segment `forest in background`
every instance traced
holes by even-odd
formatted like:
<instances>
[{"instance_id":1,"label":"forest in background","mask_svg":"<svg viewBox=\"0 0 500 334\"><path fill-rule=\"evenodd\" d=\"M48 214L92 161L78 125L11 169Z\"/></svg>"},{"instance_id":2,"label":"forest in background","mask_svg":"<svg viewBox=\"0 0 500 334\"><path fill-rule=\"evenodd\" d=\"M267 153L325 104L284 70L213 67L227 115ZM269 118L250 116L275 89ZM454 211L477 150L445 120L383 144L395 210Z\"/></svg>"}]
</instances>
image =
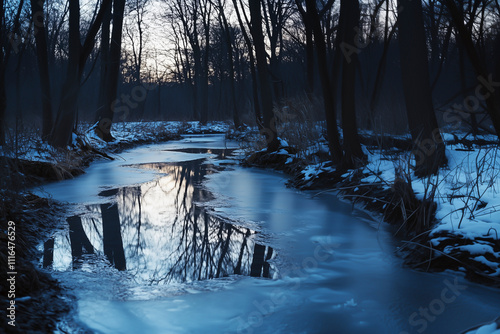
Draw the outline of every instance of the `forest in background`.
<instances>
[{"instance_id":1,"label":"forest in background","mask_svg":"<svg viewBox=\"0 0 500 334\"><path fill-rule=\"evenodd\" d=\"M51 265L54 232L64 226L73 231L80 229L81 219L67 215L69 208L43 189L48 182L78 177L95 159L106 159L118 169L138 162L133 155L123 158L127 150L135 146L181 139L171 144L183 153L196 152L190 145L234 145L234 155L227 155L214 171L225 177L238 165L271 168L282 171L276 194L285 193L281 178L286 178L287 186L310 191L311 199L331 191L352 202L352 209L369 210L370 225L380 230L382 218L397 237L397 252L408 266L426 271L450 271L482 284L500 287L500 221L498 139L500 132L500 7L499 0L435 1L389 0L2 0L0 11L0 202L1 228L7 232L7 224L16 223L18 248L17 266L21 296L30 296L23 311L23 328L55 328L59 315L67 313L74 298L62 303L60 286L47 272L38 268L40 245L44 241L44 263ZM93 192L117 181L133 182L104 163ZM162 144L142 147L153 161L168 160ZM336 202L327 200L326 224L351 226L353 222L335 221ZM311 229L320 213L312 210L299 227ZM70 186L60 193L65 201L81 190ZM76 252L67 258L74 261L86 247L76 239ZM246 192L250 187L236 174L237 191ZM273 248L261 245L254 250L261 258ZM351 234L353 244L365 244L359 234ZM271 196L263 192L259 200L271 202ZM361 265L362 275L374 280L372 275ZM163 213L165 201L153 200ZM40 184L42 198L31 191ZM103 211L117 217L116 207ZM187 209L182 214L189 223L192 217ZM2 266L7 267L7 256L0 258ZM301 243L314 241L301 235ZM137 229L144 228L139 214ZM212 147L199 152L214 154ZM119 233L118 218L112 226ZM7 292L0 299L7 304ZM195 185L205 187L200 178ZM199 137L208 133L222 135ZM189 177L194 170L184 170Z\"/></svg>"},{"instance_id":2,"label":"forest in background","mask_svg":"<svg viewBox=\"0 0 500 334\"><path fill-rule=\"evenodd\" d=\"M466 132L498 134L500 127L500 45L499 31L500 7L497 0L442 1L378 0L365 1L235 0L177 0L27 1L2 1L0 92L0 144L27 127L36 127L43 138L56 147L64 147L71 142L71 134L78 121L99 122L96 131L106 141L112 140L110 130L113 122L144 120L232 120L237 128L242 124L257 125L268 139L268 148L272 150L278 147L275 123L280 117L324 121L332 160L340 167L353 167L362 164L365 158L358 140L358 129L394 134L411 133L417 174L424 175L435 172L445 161L440 129L445 127Z\"/></svg>"}]
</instances>

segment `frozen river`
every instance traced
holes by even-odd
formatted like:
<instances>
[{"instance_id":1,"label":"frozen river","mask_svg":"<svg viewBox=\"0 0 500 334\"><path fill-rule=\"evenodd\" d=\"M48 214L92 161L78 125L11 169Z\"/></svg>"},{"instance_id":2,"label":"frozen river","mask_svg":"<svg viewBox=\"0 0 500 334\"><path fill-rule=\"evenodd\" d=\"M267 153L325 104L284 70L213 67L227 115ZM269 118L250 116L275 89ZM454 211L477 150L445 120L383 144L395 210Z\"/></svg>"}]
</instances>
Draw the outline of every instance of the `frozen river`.
<instances>
[{"instance_id":1,"label":"frozen river","mask_svg":"<svg viewBox=\"0 0 500 334\"><path fill-rule=\"evenodd\" d=\"M140 147L124 152L114 161L102 161L92 164L86 174L74 179L44 186L42 194L74 204L74 213L67 218L67 226L44 243L44 257L39 261L77 296L76 320L82 327L97 333L459 333L476 324L492 320L500 314L500 291L471 283L454 273L431 274L418 272L403 267L402 260L394 255L394 242L385 227L360 213L353 213L351 206L338 200L334 194L301 192L285 187L286 177L279 173L237 166L231 156L238 147L237 143L225 141L222 135L188 136L179 141Z\"/></svg>"}]
</instances>

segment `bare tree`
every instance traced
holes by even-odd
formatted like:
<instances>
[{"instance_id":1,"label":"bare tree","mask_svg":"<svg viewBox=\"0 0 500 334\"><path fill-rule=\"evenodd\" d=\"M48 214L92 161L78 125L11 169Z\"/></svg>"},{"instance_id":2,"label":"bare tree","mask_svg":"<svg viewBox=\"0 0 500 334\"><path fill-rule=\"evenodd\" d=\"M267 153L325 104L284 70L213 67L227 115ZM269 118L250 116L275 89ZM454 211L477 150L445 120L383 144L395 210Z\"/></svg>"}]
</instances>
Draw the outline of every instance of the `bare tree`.
<instances>
[{"instance_id":1,"label":"bare tree","mask_svg":"<svg viewBox=\"0 0 500 334\"><path fill-rule=\"evenodd\" d=\"M206 123L208 119L208 90L209 52L210 30L212 7L209 0L191 0L189 1L177 0L170 3L170 9L172 13L177 19L181 21L183 32L186 36L188 40L193 53L194 87L196 89L195 98L195 113L194 118L199 120L203 123Z\"/></svg>"},{"instance_id":2,"label":"bare tree","mask_svg":"<svg viewBox=\"0 0 500 334\"><path fill-rule=\"evenodd\" d=\"M109 59L110 39L110 33L112 14L112 6L108 6L105 11L103 17L101 33L100 52L100 79L99 84L98 103L95 116L95 120L96 124L99 121L101 113L102 113L106 102L105 96L106 86L106 81L108 74Z\"/></svg>"},{"instance_id":3,"label":"bare tree","mask_svg":"<svg viewBox=\"0 0 500 334\"><path fill-rule=\"evenodd\" d=\"M275 122L273 110L273 101L270 82L269 81L268 69L264 39L262 28L262 17L260 5L260 0L249 0L250 13L251 19L251 32L252 34L256 57L256 63L260 88L260 94L262 102L263 118L263 131L267 138L267 150L272 152L277 150L279 146L279 143L274 122Z\"/></svg>"},{"instance_id":4,"label":"bare tree","mask_svg":"<svg viewBox=\"0 0 500 334\"><path fill-rule=\"evenodd\" d=\"M233 39L234 39L231 35L231 30L224 12L225 3L221 0L217 0L216 7L219 14L219 18L221 29L224 35L224 39L228 55L227 54L228 60L229 71L230 89L231 97L233 113L233 121L236 128L240 128L241 124L239 116L239 109L236 95L235 80L235 74L233 54Z\"/></svg>"},{"instance_id":5,"label":"bare tree","mask_svg":"<svg viewBox=\"0 0 500 334\"><path fill-rule=\"evenodd\" d=\"M69 42L68 65L65 82L62 88L61 102L49 140L52 145L58 147L65 147L70 144L74 125L77 113L80 84L85 64L94 47L95 38L100 28L106 8L111 5L111 0L103 0L94 21L91 25L84 42L82 46L80 39L80 6L79 1L70 1L69 8Z\"/></svg>"},{"instance_id":6,"label":"bare tree","mask_svg":"<svg viewBox=\"0 0 500 334\"><path fill-rule=\"evenodd\" d=\"M117 92L118 82L120 74L121 46L123 21L125 5L125 0L113 0L113 25L111 37L111 41L109 51L109 64L107 69L107 73L105 81L105 96L104 105L99 116L99 123L95 130L98 136L107 142L114 140L111 134L111 129Z\"/></svg>"},{"instance_id":7,"label":"bare tree","mask_svg":"<svg viewBox=\"0 0 500 334\"><path fill-rule=\"evenodd\" d=\"M447 162L445 154L445 147L438 126L435 114L431 95L426 42L422 12L422 4L420 0L399 0L399 44L403 89L405 98L408 123L414 144L414 154L416 161L415 172L416 176L424 176L436 173L439 167Z\"/></svg>"},{"instance_id":8,"label":"bare tree","mask_svg":"<svg viewBox=\"0 0 500 334\"><path fill-rule=\"evenodd\" d=\"M280 65L282 56L283 44L283 30L291 12L292 2L288 0L262 0L262 11L264 15L265 30L267 33L267 38L269 42L269 50L270 56L269 65L269 69L272 81L273 90L276 102L278 102L284 97L284 85L280 73Z\"/></svg>"},{"instance_id":9,"label":"bare tree","mask_svg":"<svg viewBox=\"0 0 500 334\"><path fill-rule=\"evenodd\" d=\"M241 0L240 1L241 11L239 8L237 0L232 0L238 20L239 25L245 42L248 49L249 64L252 81L252 94L255 117L259 129L262 129L263 125L262 123L263 121L261 111L258 88L258 82L256 70L255 65L256 63L254 54L252 41L250 35L247 31L247 27L251 27L250 22L243 8L243 4ZM242 17L243 15L245 20L244 22Z\"/></svg>"},{"instance_id":10,"label":"bare tree","mask_svg":"<svg viewBox=\"0 0 500 334\"><path fill-rule=\"evenodd\" d=\"M101 208L103 228L103 249L104 253L110 262L119 270L126 270L126 261L120 227L120 220L117 203L111 204L107 203L105 204L101 204Z\"/></svg>"},{"instance_id":11,"label":"bare tree","mask_svg":"<svg viewBox=\"0 0 500 334\"><path fill-rule=\"evenodd\" d=\"M19 37L17 36L20 26L20 20L22 9L24 4L24 0L20 0L16 11L12 21L12 30L8 35L6 26L8 19L6 16L6 8L3 0L0 9L0 44L1 42L0 51L0 146L5 145L6 116L7 102L5 79L6 72L12 50Z\"/></svg>"},{"instance_id":12,"label":"bare tree","mask_svg":"<svg viewBox=\"0 0 500 334\"><path fill-rule=\"evenodd\" d=\"M342 99L341 103L342 107L343 145L344 150L343 167L348 168L359 167L366 158L361 148L358 136L356 117L356 98L355 94L356 78L356 69L357 57L355 52L348 58L342 56ZM358 0L341 0L340 26L338 31L341 41L341 45L348 44L354 46L358 44L357 38L359 38L359 20L360 12Z\"/></svg>"},{"instance_id":13,"label":"bare tree","mask_svg":"<svg viewBox=\"0 0 500 334\"><path fill-rule=\"evenodd\" d=\"M48 55L45 25L45 13L44 8L45 0L31 0L31 8L33 20L35 28L35 35L37 60L39 71L41 91L42 93L42 138L48 138L52 129L52 124L53 120L52 113L51 87L50 83Z\"/></svg>"},{"instance_id":14,"label":"bare tree","mask_svg":"<svg viewBox=\"0 0 500 334\"><path fill-rule=\"evenodd\" d=\"M478 52L473 40L471 31L472 29L473 21L468 21L470 22L468 26L465 25L463 12L459 8L453 0L444 0L443 2L448 9L452 21L458 32L458 35L463 46L474 69L480 85L484 85L491 77L482 58ZM485 95L485 101L488 112L497 136L500 136L500 90L497 89ZM481 1L474 1L472 12L474 14Z\"/></svg>"},{"instance_id":15,"label":"bare tree","mask_svg":"<svg viewBox=\"0 0 500 334\"><path fill-rule=\"evenodd\" d=\"M333 162L337 164L341 162L343 155L343 151L340 142L337 124L336 112L332 85L328 74L329 72L327 62L327 47L321 27L320 19L315 1L313 0L306 0L307 15L309 16L309 21L312 27L318 62L319 73L323 94L323 99L327 125L327 131L330 154Z\"/></svg>"}]
</instances>

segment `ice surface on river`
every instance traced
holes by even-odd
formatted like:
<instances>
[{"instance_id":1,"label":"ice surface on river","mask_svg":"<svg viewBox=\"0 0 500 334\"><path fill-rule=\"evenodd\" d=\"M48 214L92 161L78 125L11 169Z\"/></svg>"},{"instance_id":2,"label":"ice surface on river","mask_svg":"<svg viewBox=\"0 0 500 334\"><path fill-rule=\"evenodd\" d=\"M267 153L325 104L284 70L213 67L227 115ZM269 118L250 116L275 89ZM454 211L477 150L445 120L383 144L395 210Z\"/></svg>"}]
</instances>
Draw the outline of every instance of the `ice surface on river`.
<instances>
[{"instance_id":1,"label":"ice surface on river","mask_svg":"<svg viewBox=\"0 0 500 334\"><path fill-rule=\"evenodd\" d=\"M416 272L402 267L402 261L393 254L394 248L389 233L382 228L377 230L351 212L351 206L337 200L333 194L323 194L313 198L313 194L286 188L284 175L267 171L231 166L224 171L210 174L203 185L213 196L212 200L205 204L214 209L213 214L221 219L226 218L259 232L256 241L264 245L273 247L277 255L271 262L278 267L279 276L274 279L259 278L237 275L208 280L150 286L131 282L126 271L118 271L114 268L105 268L96 272L84 270L58 273L57 277L66 285L73 288L78 298L78 319L86 328L101 333L371 333L455 333L479 323L490 321L500 314L500 292L471 283L451 273L431 274ZM211 138L196 137L195 142L171 143L171 147L181 149L222 145ZM188 159L185 152L175 158ZM175 159L171 156L162 154L162 159ZM78 186L81 181L77 178L74 185ZM141 157L135 161L146 162Z\"/></svg>"},{"instance_id":2,"label":"ice surface on river","mask_svg":"<svg viewBox=\"0 0 500 334\"><path fill-rule=\"evenodd\" d=\"M38 195L49 196L59 201L74 203L95 203L101 201L98 193L107 188L138 184L154 180L158 175L158 170L138 168L131 166L145 163L190 161L206 157L210 154L190 154L171 150L178 148L203 148L208 147L214 149L221 148L239 148L234 142L226 142L223 135L216 135L209 138L197 135L186 136L180 141L162 143L155 145L147 145L132 149L113 156L116 160L112 161L104 160L95 162L87 169L85 174L75 179L52 183L38 190Z\"/></svg>"}]
</instances>

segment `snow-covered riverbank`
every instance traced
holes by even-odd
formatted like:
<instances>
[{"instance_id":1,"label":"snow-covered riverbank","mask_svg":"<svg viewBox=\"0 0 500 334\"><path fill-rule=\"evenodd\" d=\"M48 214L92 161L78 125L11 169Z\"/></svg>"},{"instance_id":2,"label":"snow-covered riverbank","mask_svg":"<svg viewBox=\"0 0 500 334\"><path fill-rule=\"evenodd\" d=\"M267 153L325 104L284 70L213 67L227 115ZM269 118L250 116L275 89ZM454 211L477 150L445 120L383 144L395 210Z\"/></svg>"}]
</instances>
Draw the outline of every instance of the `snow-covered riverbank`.
<instances>
[{"instance_id":1,"label":"snow-covered riverbank","mask_svg":"<svg viewBox=\"0 0 500 334\"><path fill-rule=\"evenodd\" d=\"M404 182L411 186L417 199L423 202L434 202L430 209L435 216L429 229L418 235L408 235L403 242L402 248L418 254L418 260L413 256L412 264L421 261L419 268L440 270L451 269L465 272L473 279L489 284L500 286L500 180L500 151L497 146L480 146L473 143L469 146L453 143L453 136L445 135L449 140L447 147L448 166L440 169L439 174L425 178L415 178L411 167L414 161L409 152L397 150L382 150L376 147L362 146L369 162L359 170L351 170L339 175L328 160L322 159L328 151L326 143L315 145L302 152L296 153L293 147L289 147L286 140L281 140L282 146L278 151L267 155L264 149L256 155L266 155L265 159L259 162L254 153L246 160L251 164L269 166L289 172L295 177L292 184L303 189L322 189L329 188L338 189L344 197L355 202L363 203L363 207L380 212L387 217L388 206L399 207L402 203L389 203L388 194L394 191L396 182ZM401 208L402 218L396 224L396 232L403 232L408 221L417 213L407 208ZM492 138L480 138L485 141L492 141Z\"/></svg>"}]
</instances>

